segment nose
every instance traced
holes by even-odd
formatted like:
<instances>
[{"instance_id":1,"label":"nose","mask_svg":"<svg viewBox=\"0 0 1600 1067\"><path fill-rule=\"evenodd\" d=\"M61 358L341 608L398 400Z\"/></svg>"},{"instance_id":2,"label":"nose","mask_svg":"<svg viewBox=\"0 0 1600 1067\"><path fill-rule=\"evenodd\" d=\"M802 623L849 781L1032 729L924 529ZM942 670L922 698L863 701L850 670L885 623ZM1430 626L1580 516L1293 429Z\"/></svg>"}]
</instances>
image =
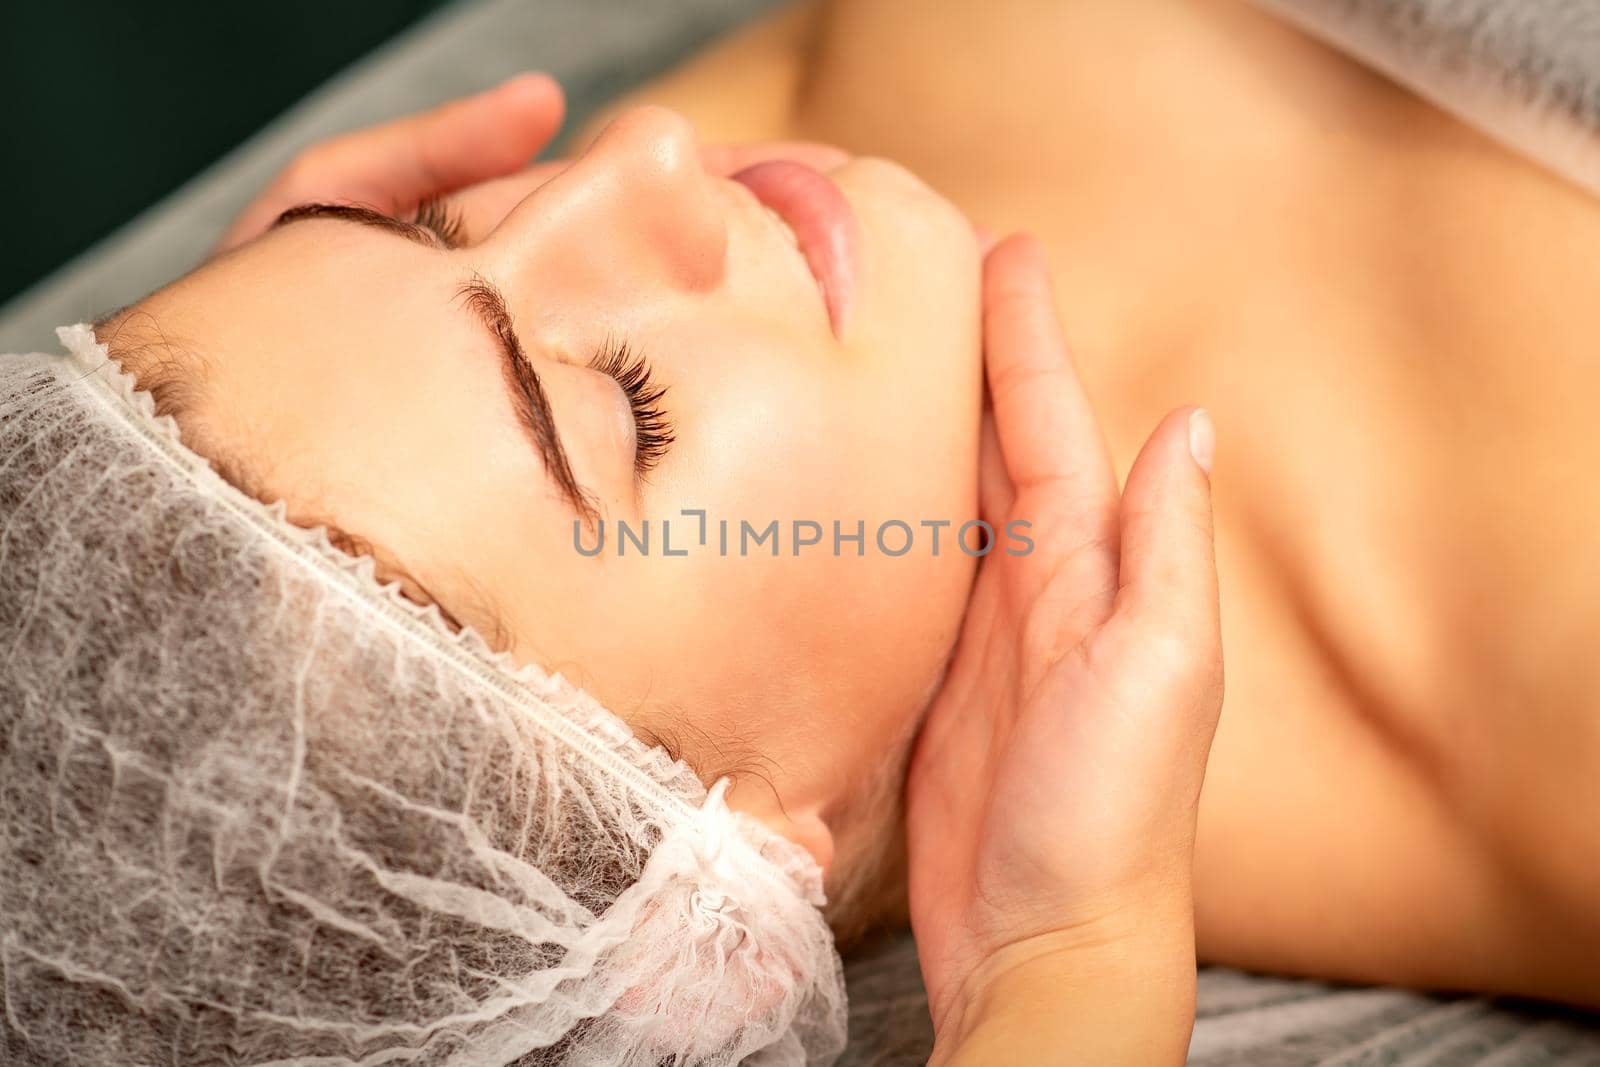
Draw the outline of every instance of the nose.
<instances>
[{"instance_id":1,"label":"nose","mask_svg":"<svg viewBox=\"0 0 1600 1067\"><path fill-rule=\"evenodd\" d=\"M553 271L572 284L612 286L662 284L689 292L714 288L724 276L727 247L726 205L702 165L698 141L690 124L676 113L660 107L640 107L621 114L570 167L517 204L483 244L495 246L511 274Z\"/></svg>"}]
</instances>

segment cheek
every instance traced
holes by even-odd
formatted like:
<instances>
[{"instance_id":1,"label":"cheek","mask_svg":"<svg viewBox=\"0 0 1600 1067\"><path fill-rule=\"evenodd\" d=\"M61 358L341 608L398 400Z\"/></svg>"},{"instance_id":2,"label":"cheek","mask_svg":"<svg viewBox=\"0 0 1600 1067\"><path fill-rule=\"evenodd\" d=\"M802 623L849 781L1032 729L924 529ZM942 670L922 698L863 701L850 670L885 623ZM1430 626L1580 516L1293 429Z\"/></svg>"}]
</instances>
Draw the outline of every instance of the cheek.
<instances>
[{"instance_id":1,"label":"cheek","mask_svg":"<svg viewBox=\"0 0 1600 1067\"><path fill-rule=\"evenodd\" d=\"M665 402L674 422L676 440L669 458L653 477L647 503L652 511L672 513L679 507L704 507L717 518L764 523L773 519L826 518L847 500L853 480L839 452L853 426L847 383L822 353L792 353L749 342L724 347L740 356L706 361L672 376Z\"/></svg>"},{"instance_id":2,"label":"cheek","mask_svg":"<svg viewBox=\"0 0 1600 1067\"><path fill-rule=\"evenodd\" d=\"M761 606L805 624L800 637L824 627L837 634L841 618L855 620L889 642L915 628L926 612L930 632L943 634L961 609L972 564L954 543L954 530L976 514L977 392L971 375L915 375L886 366L865 366L832 354L802 375L759 374L749 367L720 376L716 389L701 389L704 404L685 417L677 465L653 499L650 514L671 515L681 506L705 508L709 524L707 553L721 553L724 528L729 554L740 555L745 523L760 532L776 521L780 556L769 574L740 559L717 586L728 609ZM913 534L909 551L902 552L902 527ZM767 546L752 546L751 553L771 553Z\"/></svg>"},{"instance_id":3,"label":"cheek","mask_svg":"<svg viewBox=\"0 0 1600 1067\"><path fill-rule=\"evenodd\" d=\"M679 438L670 459L652 474L638 515L652 524L652 555L617 559L615 526L609 530L604 561L578 559L567 545L568 576L558 596L529 594L565 620L560 633L548 632L531 657L568 672L618 709L675 704L694 720L747 716L731 726L757 736L788 729L817 737L818 726L849 721L853 743L916 712L954 639L974 565L954 544L954 531L975 509L977 400L976 369L915 374L904 365L904 350L867 359L837 349L799 350L791 344L700 339L692 345L679 333L672 344L644 342L656 352L694 352L694 360L673 368L670 355L659 357ZM875 534L891 520L910 525L915 542L903 556L882 551ZM661 523L670 523L673 547L689 555L667 558ZM796 521L816 523L802 534L820 541L796 548ZM926 522L944 521L936 556ZM777 549L754 538L776 524ZM681 514L684 508L705 510L704 543L699 518ZM888 549L898 551L899 534L885 533Z\"/></svg>"},{"instance_id":4,"label":"cheek","mask_svg":"<svg viewBox=\"0 0 1600 1067\"><path fill-rule=\"evenodd\" d=\"M660 671L669 672L690 661L704 673L686 682L709 694L715 707L742 707L769 729L792 729L813 739L834 737L830 727L845 727L853 745L915 713L954 641L974 566L954 545L953 528L942 528L937 556L928 529L908 516L916 541L903 556L898 529L886 529L881 547L878 530L893 514L860 494L863 484L838 463L817 466L816 452L787 456L759 490L762 504L745 498L725 516L710 508L707 546L682 561L655 560L655 573L640 576L634 603L650 602L672 620L672 644L660 645ZM776 520L777 556L744 527L747 520L752 530L767 533ZM835 477L801 486L823 468ZM773 492L773 482L791 483L788 493ZM796 530L796 518L817 524ZM770 720L791 715L792 725ZM668 563L686 564L674 574Z\"/></svg>"}]
</instances>

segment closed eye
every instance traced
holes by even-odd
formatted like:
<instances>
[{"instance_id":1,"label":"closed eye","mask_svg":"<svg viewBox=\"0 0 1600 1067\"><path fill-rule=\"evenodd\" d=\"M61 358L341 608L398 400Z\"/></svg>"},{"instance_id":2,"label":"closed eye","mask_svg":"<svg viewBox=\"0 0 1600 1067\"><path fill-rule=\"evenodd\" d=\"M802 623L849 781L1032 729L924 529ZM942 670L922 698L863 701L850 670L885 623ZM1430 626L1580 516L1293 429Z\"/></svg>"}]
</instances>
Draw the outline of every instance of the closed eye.
<instances>
[{"instance_id":1,"label":"closed eye","mask_svg":"<svg viewBox=\"0 0 1600 1067\"><path fill-rule=\"evenodd\" d=\"M636 353L624 342L608 338L590 361L589 367L613 378L626 396L630 406L635 428L635 474L642 480L666 455L675 439L675 431L670 417L662 405L667 389L654 382L649 364L642 355Z\"/></svg>"}]
</instances>

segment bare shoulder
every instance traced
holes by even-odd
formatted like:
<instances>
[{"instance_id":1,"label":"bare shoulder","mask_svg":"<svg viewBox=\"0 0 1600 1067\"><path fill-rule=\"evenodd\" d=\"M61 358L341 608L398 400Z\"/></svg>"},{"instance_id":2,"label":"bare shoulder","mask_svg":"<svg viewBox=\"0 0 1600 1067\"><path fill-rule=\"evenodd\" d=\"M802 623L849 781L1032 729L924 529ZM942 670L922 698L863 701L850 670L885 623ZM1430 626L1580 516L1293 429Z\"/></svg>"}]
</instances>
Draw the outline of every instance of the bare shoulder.
<instances>
[{"instance_id":1,"label":"bare shoulder","mask_svg":"<svg viewBox=\"0 0 1600 1067\"><path fill-rule=\"evenodd\" d=\"M798 0L731 33L662 76L618 98L584 123L574 136L573 149L584 147L622 110L648 104L666 106L689 117L703 141L723 143L781 139L787 136L794 102L801 86L819 9L818 0Z\"/></svg>"}]
</instances>

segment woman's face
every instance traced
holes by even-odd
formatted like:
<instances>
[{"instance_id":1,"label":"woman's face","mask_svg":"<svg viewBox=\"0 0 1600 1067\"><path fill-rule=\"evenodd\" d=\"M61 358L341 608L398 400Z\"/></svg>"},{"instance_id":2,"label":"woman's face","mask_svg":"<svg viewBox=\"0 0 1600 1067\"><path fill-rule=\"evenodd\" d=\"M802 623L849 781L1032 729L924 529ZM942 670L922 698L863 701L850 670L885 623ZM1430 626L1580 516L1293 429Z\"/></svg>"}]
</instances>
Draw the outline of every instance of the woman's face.
<instances>
[{"instance_id":1,"label":"woman's face","mask_svg":"<svg viewBox=\"0 0 1600 1067\"><path fill-rule=\"evenodd\" d=\"M330 522L369 544L384 567L462 621L497 635L518 659L561 671L631 723L675 743L708 774L754 757L789 811L810 809L822 816L903 742L955 637L974 561L955 545L956 528L974 516L980 385L977 243L966 220L908 173L881 160L847 159L827 173L847 212L781 170L741 181L705 171L691 129L673 113L644 108L622 116L578 159L465 191L446 202L461 228L451 241L343 217L299 217L188 276L139 305L166 341L200 361L184 433L300 518ZM830 290L825 296L790 228L761 202L775 203L805 233ZM649 533L648 553L619 536L618 522ZM616 378L646 373L634 401ZM740 791L752 810L766 803L756 789Z\"/></svg>"}]
</instances>

